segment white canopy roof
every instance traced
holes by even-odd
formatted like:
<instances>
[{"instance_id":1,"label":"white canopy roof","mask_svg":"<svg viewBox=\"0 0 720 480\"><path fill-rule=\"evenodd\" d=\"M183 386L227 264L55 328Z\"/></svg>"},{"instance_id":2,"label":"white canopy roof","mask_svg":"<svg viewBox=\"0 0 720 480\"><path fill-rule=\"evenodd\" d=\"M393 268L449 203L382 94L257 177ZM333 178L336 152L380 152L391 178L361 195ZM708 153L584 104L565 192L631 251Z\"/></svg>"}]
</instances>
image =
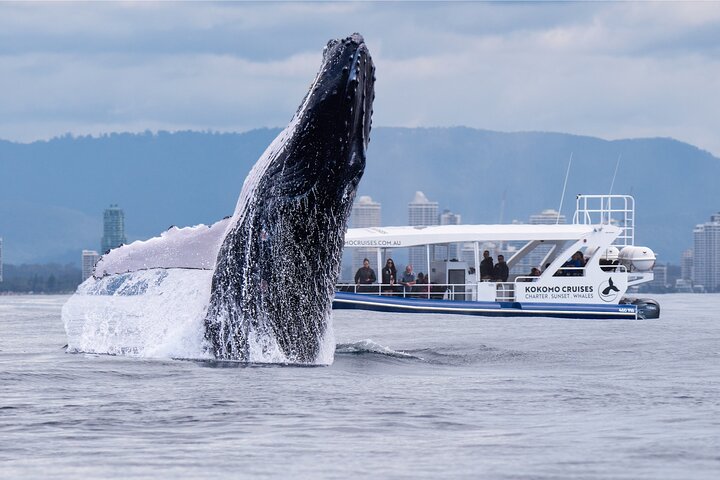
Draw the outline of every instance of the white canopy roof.
<instances>
[{"instance_id":1,"label":"white canopy roof","mask_svg":"<svg viewBox=\"0 0 720 480\"><path fill-rule=\"evenodd\" d=\"M584 225L580 224L566 225L545 225L511 224L509 225L453 225L418 227L406 226L359 228L348 229L345 238L345 247L382 247L391 248L406 247L430 244L438 244L493 241L568 240L577 240L592 234L600 232L615 238L623 229L610 225Z\"/></svg>"}]
</instances>

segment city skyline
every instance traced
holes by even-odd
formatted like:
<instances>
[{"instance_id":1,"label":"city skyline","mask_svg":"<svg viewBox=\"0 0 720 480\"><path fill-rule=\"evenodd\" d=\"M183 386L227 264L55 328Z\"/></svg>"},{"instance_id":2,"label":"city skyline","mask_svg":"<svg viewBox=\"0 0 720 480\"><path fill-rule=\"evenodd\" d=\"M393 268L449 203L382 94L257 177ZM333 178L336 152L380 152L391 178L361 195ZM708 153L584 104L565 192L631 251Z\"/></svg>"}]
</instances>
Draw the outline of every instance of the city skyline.
<instances>
[{"instance_id":1,"label":"city skyline","mask_svg":"<svg viewBox=\"0 0 720 480\"><path fill-rule=\"evenodd\" d=\"M710 215L709 221L696 226L692 233L695 247L687 249L683 254L679 265L668 262L656 264L655 279L647 286L655 291L671 291L703 293L720 291L720 212ZM382 226L381 217L382 204L367 196L359 196L353 210L349 223L354 228L373 227ZM550 208L528 215L528 224L543 224L566 223L565 216ZM360 249L353 249L352 265L343 268L343 278L347 279L362 261L361 256L370 258L372 268L376 267L376 249L369 249L360 253ZM91 275L95 264L101 255L95 250L82 250L80 266L82 282ZM438 202L430 202L422 191L417 191L413 199L408 205L424 208L431 207L423 214L428 216ZM482 248L490 248L493 257L502 252L509 259L517 248L511 242L504 245L484 244ZM448 209L444 209L437 217L437 224L460 224L461 214L455 213ZM521 274L536 264L540 255L534 252L525 261L516 265L513 270L514 274ZM458 244L458 259L471 265L473 252ZM3 282L3 238L0 236L0 282ZM432 258L451 257L435 251ZM123 212L117 205L111 205L110 210ZM393 251L389 249L385 253L384 257L391 255ZM702 263L695 258L706 259ZM513 219L512 223L523 223ZM675 272L671 278L671 268ZM402 262L397 265L403 268ZM422 256L426 254L423 248Z\"/></svg>"},{"instance_id":2,"label":"city skyline","mask_svg":"<svg viewBox=\"0 0 720 480\"><path fill-rule=\"evenodd\" d=\"M668 287L668 267L678 268L678 288L690 291L716 291L720 289L720 212L710 215L710 221L696 226L693 232L694 248L687 249L682 255L679 265L668 262L657 265L657 276L651 285L655 288ZM439 225L460 224L462 215L444 207L442 213L434 215L439 209L439 202L430 201L422 191L417 191L408 205L408 219L412 218L415 223L432 223L432 218ZM382 226L382 205L365 194L357 197L349 223L352 228L375 227ZM104 213L104 229L103 242L111 238L124 239L124 211L116 204L112 204ZM528 224L566 224L566 217L552 208L528 215ZM101 255L93 250L83 250L81 256L82 281L92 273L94 265ZM366 256L371 259L371 264L375 268L377 252L375 248L361 251L353 249L352 268L356 268ZM458 245L456 255L433 252L433 258L456 258L466 262L468 253ZM494 254L503 253L508 257L512 255L515 247L511 245L488 246ZM515 266L516 273L524 270L536 264L538 259L534 256ZM0 236L0 282L3 277L3 238ZM424 259L412 261L408 255L410 265L419 264L424 269L425 248L420 253ZM708 259L705 263L695 261L696 256ZM393 251L387 250L384 257L391 255ZM510 223L524 223L513 219Z\"/></svg>"}]
</instances>

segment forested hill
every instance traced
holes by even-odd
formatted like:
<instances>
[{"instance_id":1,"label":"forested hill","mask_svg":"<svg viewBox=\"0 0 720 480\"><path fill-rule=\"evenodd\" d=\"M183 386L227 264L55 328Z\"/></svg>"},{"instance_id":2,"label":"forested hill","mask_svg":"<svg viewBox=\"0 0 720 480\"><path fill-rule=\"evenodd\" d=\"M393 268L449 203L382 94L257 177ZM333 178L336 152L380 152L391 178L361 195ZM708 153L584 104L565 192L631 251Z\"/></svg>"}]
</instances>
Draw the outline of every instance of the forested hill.
<instances>
[{"instance_id":1,"label":"forested hill","mask_svg":"<svg viewBox=\"0 0 720 480\"><path fill-rule=\"evenodd\" d=\"M500 221L527 220L529 215L547 208L558 208L569 157L573 157L563 213L572 216L575 193L608 193L618 157L621 163L612 193L633 193L637 202L637 239L660 252L660 261L677 261L682 250L692 245L692 228L720 209L720 159L691 145L667 138L608 141L591 137L539 132L504 133L464 128L380 128L373 129L366 172L358 191L382 203L384 225L407 223L407 205L416 190L423 190L428 198L463 216L464 223ZM0 141L0 237L4 237L4 259L5 263L78 261L81 249L99 249L103 210L112 203L125 209L127 234L130 240L152 237L169 226L209 223L233 212L245 175L280 129L261 129L237 134L199 132L114 134L97 137L64 137L28 144Z\"/></svg>"}]
</instances>

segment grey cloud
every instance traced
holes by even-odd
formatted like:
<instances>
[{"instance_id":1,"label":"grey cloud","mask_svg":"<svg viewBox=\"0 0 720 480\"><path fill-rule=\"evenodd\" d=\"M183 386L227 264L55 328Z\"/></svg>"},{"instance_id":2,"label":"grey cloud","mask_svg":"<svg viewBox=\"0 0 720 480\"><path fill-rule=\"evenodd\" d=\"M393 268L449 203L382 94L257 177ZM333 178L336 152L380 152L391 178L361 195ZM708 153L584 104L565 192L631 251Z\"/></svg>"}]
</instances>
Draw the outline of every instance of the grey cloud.
<instances>
[{"instance_id":1,"label":"grey cloud","mask_svg":"<svg viewBox=\"0 0 720 480\"><path fill-rule=\"evenodd\" d=\"M205 129L226 130L285 125L296 108L320 62L320 51L328 39L359 31L365 35L379 70L374 124L394 126L436 126L465 125L496 130L556 130L614 138L621 136L673 136L719 153L716 83L719 74L720 7L715 4L557 3L392 2L388 3L112 3L64 4L0 3L0 138L30 140L68 132L97 133L114 129Z\"/></svg>"}]
</instances>

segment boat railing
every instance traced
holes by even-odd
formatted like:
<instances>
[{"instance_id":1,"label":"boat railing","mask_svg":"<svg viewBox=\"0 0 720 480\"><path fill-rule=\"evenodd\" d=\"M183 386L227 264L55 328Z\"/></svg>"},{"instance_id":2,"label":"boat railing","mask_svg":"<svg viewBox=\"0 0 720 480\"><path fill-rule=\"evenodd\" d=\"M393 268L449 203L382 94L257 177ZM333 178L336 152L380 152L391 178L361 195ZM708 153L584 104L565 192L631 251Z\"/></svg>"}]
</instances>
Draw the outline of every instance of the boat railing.
<instances>
[{"instance_id":1,"label":"boat railing","mask_svg":"<svg viewBox=\"0 0 720 480\"><path fill-rule=\"evenodd\" d=\"M361 284L341 283L336 285L336 291L343 292L348 292L367 295L379 295L400 298L417 298L434 299L457 300L471 300L473 292L476 287L474 284L441 284L437 283L406 285L396 283L394 284Z\"/></svg>"},{"instance_id":2,"label":"boat railing","mask_svg":"<svg viewBox=\"0 0 720 480\"><path fill-rule=\"evenodd\" d=\"M479 284L441 284L437 283L408 285L396 284L362 284L342 283L336 285L336 291L378 296L378 295L397 298L434 299L443 300L470 301L475 299ZM495 301L514 301L515 295L515 289L514 282L481 282L495 288Z\"/></svg>"},{"instance_id":3,"label":"boat railing","mask_svg":"<svg viewBox=\"0 0 720 480\"><path fill-rule=\"evenodd\" d=\"M586 267L579 267L561 266L552 276L585 276ZM540 278L538 277L530 277L533 278Z\"/></svg>"},{"instance_id":4,"label":"boat railing","mask_svg":"<svg viewBox=\"0 0 720 480\"><path fill-rule=\"evenodd\" d=\"M585 276L586 274L587 267L561 267L552 275L556 277L565 276ZM619 264L600 264L600 269L605 272L610 272L627 273L627 268L625 265ZM522 281L534 281L534 279L541 278L538 276L522 276L515 279L521 278L526 279Z\"/></svg>"},{"instance_id":5,"label":"boat railing","mask_svg":"<svg viewBox=\"0 0 720 480\"><path fill-rule=\"evenodd\" d=\"M367 295L384 296L398 298L411 298L453 300L465 301L478 300L492 301L505 302L515 302L515 287L517 283L541 281L545 276L518 275L511 279L514 281L500 282L483 280L479 283L461 284L442 284L438 283L405 285L400 283L390 284L364 284L340 283L336 285L336 291ZM561 267L551 276L558 277L582 277L586 275L587 267ZM615 265L603 265L599 268L606 272L614 272L627 273L627 268L622 264Z\"/></svg>"},{"instance_id":6,"label":"boat railing","mask_svg":"<svg viewBox=\"0 0 720 480\"><path fill-rule=\"evenodd\" d=\"M511 302L515 300L515 286L514 282L490 282L496 284L496 301L501 302Z\"/></svg>"}]
</instances>

